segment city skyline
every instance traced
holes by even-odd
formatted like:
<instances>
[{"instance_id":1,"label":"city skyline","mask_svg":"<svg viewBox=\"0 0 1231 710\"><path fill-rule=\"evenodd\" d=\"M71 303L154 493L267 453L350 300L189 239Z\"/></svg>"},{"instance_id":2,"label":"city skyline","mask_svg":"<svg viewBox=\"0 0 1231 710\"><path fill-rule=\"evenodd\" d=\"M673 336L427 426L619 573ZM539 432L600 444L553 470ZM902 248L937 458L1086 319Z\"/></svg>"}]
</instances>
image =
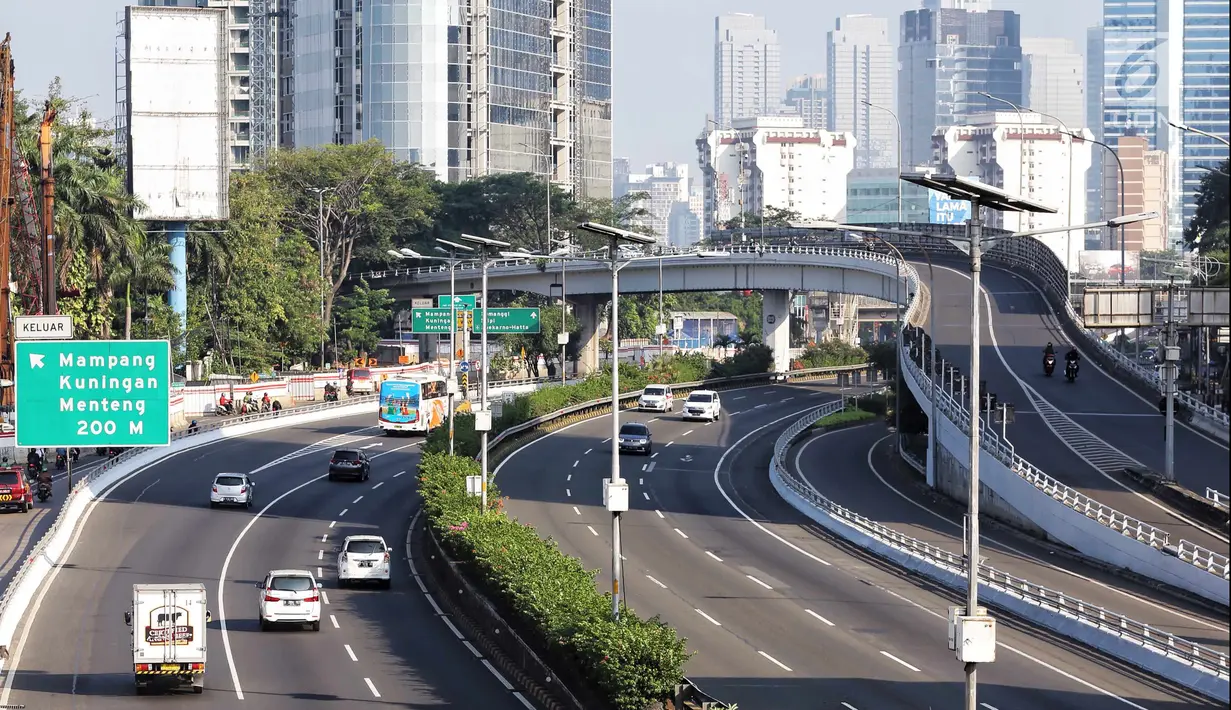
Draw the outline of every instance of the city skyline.
<instances>
[{"instance_id":1,"label":"city skyline","mask_svg":"<svg viewBox=\"0 0 1231 710\"><path fill-rule=\"evenodd\" d=\"M782 55L783 91L794 76L825 73L824 33L843 12L799 0L774 0L753 4L724 0L661 3L654 0L622 0L613 18L614 155L629 157L633 166L662 162L696 163L695 139L713 105L713 48L715 16L732 12L754 13L765 17L768 26L778 32ZM99 121L109 121L114 113L114 73L115 19L125 5L137 3L121 0L63 0L59 9L78 20L60 29L56 46L40 46L42 16L32 4L18 3L6 13L6 25L0 31L12 32L18 87L27 97L42 97L52 79L60 75L66 95L84 100ZM1084 48L1086 27L1098 24L1103 13L1100 3L1081 4L1075 8L1059 0L1001 0L992 7L1021 12L1023 36L1071 38ZM868 0L858 11L887 19L896 34L900 14L921 4L899 0ZM1070 21L1057 31L1048 18L1063 12ZM645 51L652 46L671 48L671 60L664 63L662 53ZM655 118L648 122L644 116L652 112Z\"/></svg>"}]
</instances>

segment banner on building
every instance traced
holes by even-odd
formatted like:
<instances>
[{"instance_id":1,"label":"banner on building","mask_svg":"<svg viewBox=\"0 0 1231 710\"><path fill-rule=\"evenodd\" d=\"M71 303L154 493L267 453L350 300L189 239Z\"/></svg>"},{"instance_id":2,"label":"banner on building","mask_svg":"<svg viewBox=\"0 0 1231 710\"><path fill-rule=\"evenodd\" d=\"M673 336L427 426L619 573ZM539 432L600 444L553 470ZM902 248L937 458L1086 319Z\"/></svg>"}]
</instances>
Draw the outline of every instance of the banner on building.
<instances>
[{"instance_id":1,"label":"banner on building","mask_svg":"<svg viewBox=\"0 0 1231 710\"><path fill-rule=\"evenodd\" d=\"M1123 271L1126 279L1136 280L1140 272L1140 251L1125 251L1123 266L1121 260L1121 252L1117 250L1085 250L1078 253L1079 272L1082 277L1091 280L1118 280Z\"/></svg>"},{"instance_id":2,"label":"banner on building","mask_svg":"<svg viewBox=\"0 0 1231 710\"><path fill-rule=\"evenodd\" d=\"M971 207L969 201L955 199L933 190L929 190L929 222L935 224L963 224L969 220L971 215Z\"/></svg>"}]
</instances>

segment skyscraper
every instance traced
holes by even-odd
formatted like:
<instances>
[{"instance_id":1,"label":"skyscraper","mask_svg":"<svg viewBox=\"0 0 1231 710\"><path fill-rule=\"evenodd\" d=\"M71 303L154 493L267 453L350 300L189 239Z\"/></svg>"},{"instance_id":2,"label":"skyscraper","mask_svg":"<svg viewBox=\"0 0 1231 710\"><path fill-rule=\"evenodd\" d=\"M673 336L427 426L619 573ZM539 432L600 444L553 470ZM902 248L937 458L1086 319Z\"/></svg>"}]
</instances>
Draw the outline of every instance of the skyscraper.
<instances>
[{"instance_id":1,"label":"skyscraper","mask_svg":"<svg viewBox=\"0 0 1231 710\"><path fill-rule=\"evenodd\" d=\"M533 172L580 196L610 197L612 188L611 147L611 0L557 0L553 2L516 3L482 0L286 0L291 31L282 33L281 63L294 66L293 76L281 75L294 91L281 104L282 122L289 136L284 145L307 146L378 139L400 159L430 167L440 178L455 181L501 172Z\"/></svg>"},{"instance_id":2,"label":"skyscraper","mask_svg":"<svg viewBox=\"0 0 1231 710\"><path fill-rule=\"evenodd\" d=\"M786 92L784 103L784 113L797 116L803 119L805 128L816 129L825 128L827 124L828 100L828 87L825 75L812 74L797 77L792 85Z\"/></svg>"},{"instance_id":3,"label":"skyscraper","mask_svg":"<svg viewBox=\"0 0 1231 710\"><path fill-rule=\"evenodd\" d=\"M777 114L782 97L781 86L780 49L776 31L767 28L764 18L749 14L730 14L717 17L715 21L714 97L715 103L715 120L720 127L728 128L735 119Z\"/></svg>"},{"instance_id":4,"label":"skyscraper","mask_svg":"<svg viewBox=\"0 0 1231 710\"><path fill-rule=\"evenodd\" d=\"M1087 28L1086 58L1086 106L1087 126L1096 140L1103 141L1103 80L1104 64L1103 29L1101 25ZM1104 152L1101 148L1099 154L1094 157L1087 175L1087 209L1086 222L1100 221L1102 214L1102 189Z\"/></svg>"},{"instance_id":5,"label":"skyscraper","mask_svg":"<svg viewBox=\"0 0 1231 710\"><path fill-rule=\"evenodd\" d=\"M899 51L898 116L902 126L904 165L928 164L932 157L932 137L935 129L966 124L969 117L998 109L1004 106L978 95L981 90L1020 105L1023 99L1019 15L1009 11L973 12L961 9L922 9L905 12L902 17Z\"/></svg>"},{"instance_id":6,"label":"skyscraper","mask_svg":"<svg viewBox=\"0 0 1231 710\"><path fill-rule=\"evenodd\" d=\"M827 115L827 130L853 133L856 138L855 167L859 169L897 167L897 132L893 116L887 112L893 109L895 63L893 40L887 19L864 15L850 15L837 18L834 30L827 33L828 83L829 105Z\"/></svg>"},{"instance_id":7,"label":"skyscraper","mask_svg":"<svg viewBox=\"0 0 1231 710\"><path fill-rule=\"evenodd\" d=\"M1024 77L1025 105L1034 111L1052 115L1061 120L1071 131L1086 127L1085 84L1085 59L1071 40L1059 38L1021 38Z\"/></svg>"}]
</instances>

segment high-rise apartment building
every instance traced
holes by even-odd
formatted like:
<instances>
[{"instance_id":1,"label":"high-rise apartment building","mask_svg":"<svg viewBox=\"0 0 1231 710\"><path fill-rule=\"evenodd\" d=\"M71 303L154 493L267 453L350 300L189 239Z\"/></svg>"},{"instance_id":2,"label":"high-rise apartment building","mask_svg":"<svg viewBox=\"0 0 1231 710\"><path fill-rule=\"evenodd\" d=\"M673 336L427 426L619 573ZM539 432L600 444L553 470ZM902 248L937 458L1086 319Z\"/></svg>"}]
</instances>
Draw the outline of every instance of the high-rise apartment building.
<instances>
[{"instance_id":1,"label":"high-rise apartment building","mask_svg":"<svg viewBox=\"0 0 1231 710\"><path fill-rule=\"evenodd\" d=\"M280 106L286 145L307 146L378 139L400 159L422 163L443 179L458 181L498 172L532 172L580 196L609 197L612 193L611 140L611 0L556 0L552 2L510 2L483 0L286 0L289 30L281 32L281 63L295 68L279 78L291 91Z\"/></svg>"},{"instance_id":2,"label":"high-rise apartment building","mask_svg":"<svg viewBox=\"0 0 1231 710\"><path fill-rule=\"evenodd\" d=\"M907 165L925 164L932 159L932 137L935 130L966 123L971 117L996 109L1000 104L977 94L982 91L1021 105L1023 100L1020 16L1010 11L971 11L963 9L925 9L907 11L902 17L898 54L899 63L897 115L902 125L903 163Z\"/></svg>"},{"instance_id":3,"label":"high-rise apartment building","mask_svg":"<svg viewBox=\"0 0 1231 710\"><path fill-rule=\"evenodd\" d=\"M250 0L138 0L136 6L153 7L178 7L193 8L212 7L225 9L225 19L228 42L227 47L226 80L228 87L229 121L229 146L230 167L234 170L246 169L250 163L253 128L251 59ZM117 52L117 79L122 75L125 58ZM117 81L117 103L126 101L124 87ZM124 32L122 28L117 42L122 46L124 41ZM254 0L259 4L265 0ZM117 116L124 112L117 110Z\"/></svg>"},{"instance_id":4,"label":"high-rise apartment building","mask_svg":"<svg viewBox=\"0 0 1231 710\"><path fill-rule=\"evenodd\" d=\"M1087 28L1086 55L1086 126L1096 140L1103 141L1103 80L1104 64L1103 29L1101 25ZM1106 156L1099 154L1107 152L1100 147L1095 146L1096 154L1087 175L1087 207L1086 222L1099 221L1102 217L1102 196L1103 164Z\"/></svg>"},{"instance_id":5,"label":"high-rise apartment building","mask_svg":"<svg viewBox=\"0 0 1231 710\"><path fill-rule=\"evenodd\" d=\"M991 0L923 0L922 7L931 10L952 9L965 10L973 12L988 12L991 8Z\"/></svg>"},{"instance_id":6,"label":"high-rise apartment building","mask_svg":"<svg viewBox=\"0 0 1231 710\"><path fill-rule=\"evenodd\" d=\"M977 115L964 125L938 129L935 138L933 163L948 173L971 178L1058 210L1055 214L1013 213L990 212L988 226L1020 231L1078 224L1086 211L1085 174L1090 165L1092 144L1084 140L1071 141L1055 122L1032 112L1005 111ZM1077 252L1085 248L1085 233L1074 231L1039 237L1064 263L1077 266ZM1093 136L1084 129L1073 129L1087 139Z\"/></svg>"},{"instance_id":7,"label":"high-rise apartment building","mask_svg":"<svg viewBox=\"0 0 1231 710\"><path fill-rule=\"evenodd\" d=\"M828 99L828 89L826 76L814 74L797 77L785 95L783 114L797 116L802 119L805 127L812 129L822 129L827 127Z\"/></svg>"},{"instance_id":8,"label":"high-rise apartment building","mask_svg":"<svg viewBox=\"0 0 1231 710\"><path fill-rule=\"evenodd\" d=\"M1085 101L1086 70L1084 57L1071 40L1060 38L1022 38L1024 105L1033 111L1048 114L1060 120L1072 131L1087 126Z\"/></svg>"},{"instance_id":9,"label":"high-rise apartment building","mask_svg":"<svg viewBox=\"0 0 1231 710\"><path fill-rule=\"evenodd\" d=\"M1160 216L1154 219L1124 226L1123 231L1126 251L1158 251L1167 249L1167 230L1169 202L1167 183L1169 155L1164 151L1150 149L1146 138L1142 136L1119 136L1114 147L1124 167L1124 206L1119 206L1119 184L1104 187L1103 214L1109 215L1157 212ZM1118 247L1117 239L1122 230L1107 230L1106 248Z\"/></svg>"},{"instance_id":10,"label":"high-rise apartment building","mask_svg":"<svg viewBox=\"0 0 1231 710\"><path fill-rule=\"evenodd\" d=\"M842 220L845 216L847 177L854 167L855 140L852 134L804 128L801 118L774 116L735 120L732 129L706 131L697 141L699 161L704 178L704 200L703 230L707 236L722 222L736 217L745 212L757 214L770 207L795 211L804 218Z\"/></svg>"},{"instance_id":11,"label":"high-rise apartment building","mask_svg":"<svg viewBox=\"0 0 1231 710\"><path fill-rule=\"evenodd\" d=\"M682 205L687 212L690 183L688 165L668 162L647 165L644 173L627 173L623 194L644 193L646 198L637 202L637 206L645 209L648 215L638 220L638 225L649 229L662 245L675 243L677 237L672 232L673 218L678 220L678 211Z\"/></svg>"},{"instance_id":12,"label":"high-rise apartment building","mask_svg":"<svg viewBox=\"0 0 1231 710\"><path fill-rule=\"evenodd\" d=\"M853 133L857 140L856 169L897 167L897 131L893 111L895 71L896 67L894 38L887 19L865 15L850 15L837 18L834 30L827 32L828 84L829 103L826 129Z\"/></svg>"},{"instance_id":13,"label":"high-rise apartment building","mask_svg":"<svg viewBox=\"0 0 1231 710\"><path fill-rule=\"evenodd\" d=\"M777 32L767 27L764 18L749 14L738 13L720 16L715 19L714 94L714 117L719 127L730 128L736 119L778 114L781 100L781 61Z\"/></svg>"}]
</instances>

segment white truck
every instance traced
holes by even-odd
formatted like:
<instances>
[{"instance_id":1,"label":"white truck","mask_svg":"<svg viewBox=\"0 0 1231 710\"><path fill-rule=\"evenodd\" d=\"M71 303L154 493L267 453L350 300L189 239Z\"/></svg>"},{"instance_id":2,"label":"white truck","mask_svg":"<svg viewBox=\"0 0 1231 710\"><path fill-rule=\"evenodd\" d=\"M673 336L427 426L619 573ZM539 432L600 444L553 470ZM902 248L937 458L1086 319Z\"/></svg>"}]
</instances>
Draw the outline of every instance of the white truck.
<instances>
[{"instance_id":1,"label":"white truck","mask_svg":"<svg viewBox=\"0 0 1231 710\"><path fill-rule=\"evenodd\" d=\"M192 688L193 693L202 694L207 650L207 625L213 618L207 607L206 585L198 583L178 584L133 584L132 608L124 613L125 624L132 628L132 651L136 694L143 695L155 686L170 689Z\"/></svg>"}]
</instances>

